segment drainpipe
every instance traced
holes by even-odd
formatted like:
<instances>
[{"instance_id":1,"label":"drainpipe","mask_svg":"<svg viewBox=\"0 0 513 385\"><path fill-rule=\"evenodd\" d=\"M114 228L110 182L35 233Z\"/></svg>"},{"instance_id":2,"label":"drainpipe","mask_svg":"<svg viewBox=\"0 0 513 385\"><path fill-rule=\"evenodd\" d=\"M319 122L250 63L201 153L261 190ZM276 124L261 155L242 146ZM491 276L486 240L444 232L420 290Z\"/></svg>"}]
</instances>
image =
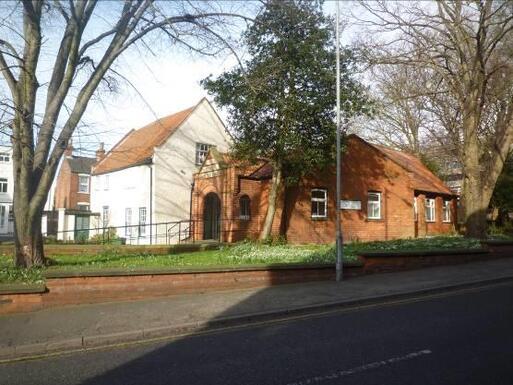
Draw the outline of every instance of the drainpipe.
<instances>
[{"instance_id":1,"label":"drainpipe","mask_svg":"<svg viewBox=\"0 0 513 385\"><path fill-rule=\"evenodd\" d=\"M193 192L195 185L195 181L193 180L192 184L191 182L190 197L190 202L189 221L189 231L190 235L193 234L194 228L192 217L192 208L193 202L192 204L193 198ZM194 242L194 237L193 240Z\"/></svg>"},{"instance_id":2,"label":"drainpipe","mask_svg":"<svg viewBox=\"0 0 513 385\"><path fill-rule=\"evenodd\" d=\"M150 186L149 201L149 205L150 233L150 245L152 245L153 237L153 225L152 227L153 221L153 198L153 179L152 170L152 166L150 163L149 167L150 173Z\"/></svg>"}]
</instances>

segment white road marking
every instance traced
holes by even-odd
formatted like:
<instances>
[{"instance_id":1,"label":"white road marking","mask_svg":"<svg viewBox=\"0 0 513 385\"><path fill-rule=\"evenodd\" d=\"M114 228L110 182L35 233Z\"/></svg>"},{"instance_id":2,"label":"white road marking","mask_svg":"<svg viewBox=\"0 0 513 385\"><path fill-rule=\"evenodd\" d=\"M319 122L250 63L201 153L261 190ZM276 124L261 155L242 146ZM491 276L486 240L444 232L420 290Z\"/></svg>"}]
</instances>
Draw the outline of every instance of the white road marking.
<instances>
[{"instance_id":1,"label":"white road marking","mask_svg":"<svg viewBox=\"0 0 513 385\"><path fill-rule=\"evenodd\" d=\"M325 381L332 380L369 370L374 369L392 364L398 362L409 360L420 357L420 356L430 354L433 352L429 349L425 349L419 351L410 353L402 356L393 357L385 360L379 361L374 362L360 366L354 368L335 372L325 375L318 376L287 384L288 385L308 385L320 383Z\"/></svg>"}]
</instances>

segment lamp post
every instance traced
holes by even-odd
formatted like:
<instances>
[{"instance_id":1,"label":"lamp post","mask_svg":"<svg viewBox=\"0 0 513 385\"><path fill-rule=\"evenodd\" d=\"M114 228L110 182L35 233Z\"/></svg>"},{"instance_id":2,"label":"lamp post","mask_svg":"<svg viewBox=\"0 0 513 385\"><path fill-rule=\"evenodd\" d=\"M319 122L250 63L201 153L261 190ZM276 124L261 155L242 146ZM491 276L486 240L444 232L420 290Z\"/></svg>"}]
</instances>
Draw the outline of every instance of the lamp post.
<instances>
[{"instance_id":1,"label":"lamp post","mask_svg":"<svg viewBox=\"0 0 513 385\"><path fill-rule=\"evenodd\" d=\"M336 5L336 131L336 206L336 281L339 282L343 280L343 241L341 227L341 215L340 211L341 195L341 156L340 152L341 142L340 101L340 30L339 0L337 0Z\"/></svg>"}]
</instances>

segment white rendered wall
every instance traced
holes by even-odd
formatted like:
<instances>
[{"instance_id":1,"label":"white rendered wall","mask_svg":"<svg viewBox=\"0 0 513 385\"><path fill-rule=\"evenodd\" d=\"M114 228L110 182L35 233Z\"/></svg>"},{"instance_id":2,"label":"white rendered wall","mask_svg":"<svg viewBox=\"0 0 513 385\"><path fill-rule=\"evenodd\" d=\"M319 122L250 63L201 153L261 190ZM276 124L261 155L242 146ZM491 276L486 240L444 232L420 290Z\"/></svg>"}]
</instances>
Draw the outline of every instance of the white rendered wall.
<instances>
[{"instance_id":1,"label":"white rendered wall","mask_svg":"<svg viewBox=\"0 0 513 385\"><path fill-rule=\"evenodd\" d=\"M205 99L196 108L192 114L164 144L155 149L154 157L155 171L155 217L158 222L188 220L190 213L190 204L191 184L193 180L193 174L197 172L200 167L195 164L196 148L197 142L216 146L220 152L228 151L231 139L224 126L213 109Z\"/></svg>"},{"instance_id":2,"label":"white rendered wall","mask_svg":"<svg viewBox=\"0 0 513 385\"><path fill-rule=\"evenodd\" d=\"M12 153L12 149L7 146L0 146L0 153L4 153L9 154L9 162L0 161L0 178L4 178L7 179L7 193L0 192L0 205L4 207L5 212L5 216L2 224L0 222L0 235L12 233L13 231L13 222L8 220L9 216L9 210L12 205L13 199L13 192L14 188L13 183L13 174Z\"/></svg>"},{"instance_id":3,"label":"white rendered wall","mask_svg":"<svg viewBox=\"0 0 513 385\"><path fill-rule=\"evenodd\" d=\"M146 223L150 223L150 165L142 165L100 175L93 175L91 178L91 211L101 215L95 219L91 219L92 228L98 225L102 227L103 206L109 206L109 217L108 226L112 227L125 226L125 214L127 208L131 208L132 212L131 224L136 226L139 222L139 207L146 207ZM144 239L149 238L149 227L144 236L138 237L137 230L134 226L132 233L128 233L123 229L117 229L117 235L124 238L128 237L139 238L143 239L134 239L132 243L149 243ZM105 178L108 174L108 189L105 185Z\"/></svg>"},{"instance_id":4,"label":"white rendered wall","mask_svg":"<svg viewBox=\"0 0 513 385\"><path fill-rule=\"evenodd\" d=\"M229 148L231 139L223 124L207 101L203 100L189 117L170 137L164 144L154 150L152 170L153 170L153 213L150 214L150 165L132 167L101 175L92 175L91 180L91 212L103 214L103 206L109 205L109 226L125 226L125 208L132 208L132 224L138 224L139 207L147 207L146 223L167 223L189 219L191 186L193 175L200 168L195 163L197 142L216 146L219 151L226 152ZM127 243L144 244L150 243L150 232L152 236L152 243L173 243L177 240L166 238L166 234L172 234L176 229L168 232L170 225L160 225L146 228L144 237L126 235L120 228L116 234L127 239ZM109 175L109 187L106 191L104 187L105 175ZM101 215L98 221L101 227Z\"/></svg>"}]
</instances>

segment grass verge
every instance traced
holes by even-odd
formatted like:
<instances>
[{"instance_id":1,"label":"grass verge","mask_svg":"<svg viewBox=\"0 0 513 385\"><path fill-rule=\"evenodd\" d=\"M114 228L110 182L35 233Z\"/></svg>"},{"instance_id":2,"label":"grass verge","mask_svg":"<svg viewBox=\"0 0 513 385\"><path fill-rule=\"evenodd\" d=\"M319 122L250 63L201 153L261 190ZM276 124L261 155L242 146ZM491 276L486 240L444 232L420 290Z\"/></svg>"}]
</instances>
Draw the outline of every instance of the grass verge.
<instances>
[{"instance_id":1,"label":"grass verge","mask_svg":"<svg viewBox=\"0 0 513 385\"><path fill-rule=\"evenodd\" d=\"M141 268L203 268L201 267L283 264L311 264L334 263L336 258L334 245L269 245L252 242L242 242L234 245L223 246L218 250L208 250L168 255L153 255L149 254L125 255L115 252L110 252L98 255L52 256L54 264L44 269L50 271L72 270L76 271L85 270L89 271L115 268L126 269L132 271ZM356 262L358 253L368 251L432 250L436 249L477 248L481 246L478 240L452 236L372 242L354 242L344 246L344 262ZM43 282L43 269L18 269L13 266L12 258L0 255L0 283L38 283Z\"/></svg>"}]
</instances>

